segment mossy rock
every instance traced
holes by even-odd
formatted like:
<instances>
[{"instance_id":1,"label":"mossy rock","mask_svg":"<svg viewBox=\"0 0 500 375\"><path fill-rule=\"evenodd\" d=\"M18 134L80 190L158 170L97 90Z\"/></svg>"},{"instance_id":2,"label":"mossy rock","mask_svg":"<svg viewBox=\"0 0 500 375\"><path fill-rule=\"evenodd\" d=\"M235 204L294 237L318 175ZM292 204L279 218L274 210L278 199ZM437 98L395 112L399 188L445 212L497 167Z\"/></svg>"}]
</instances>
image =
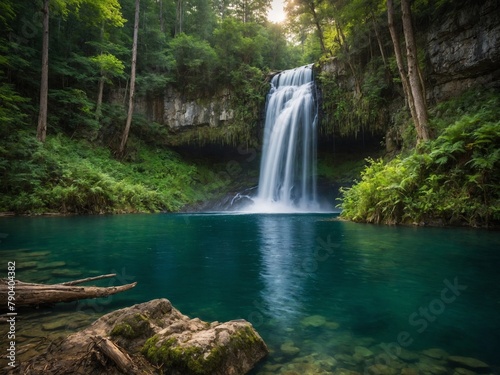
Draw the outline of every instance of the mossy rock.
<instances>
[{"instance_id":1,"label":"mossy rock","mask_svg":"<svg viewBox=\"0 0 500 375\"><path fill-rule=\"evenodd\" d=\"M149 321L144 315L137 313L135 314L129 315L124 318L120 321L116 323L110 332L110 336L115 337L122 337L128 339L133 339L150 335L152 333Z\"/></svg>"},{"instance_id":2,"label":"mossy rock","mask_svg":"<svg viewBox=\"0 0 500 375\"><path fill-rule=\"evenodd\" d=\"M224 333L224 329L212 330L214 334L212 339L202 344L194 338L188 342L181 342L173 337L163 339L157 334L146 341L141 352L151 363L162 366L166 372L175 375L222 375L227 373L238 374L245 374L252 366L252 362L265 356L268 352L267 348L262 340L250 326L239 327L232 331L228 329Z\"/></svg>"}]
</instances>

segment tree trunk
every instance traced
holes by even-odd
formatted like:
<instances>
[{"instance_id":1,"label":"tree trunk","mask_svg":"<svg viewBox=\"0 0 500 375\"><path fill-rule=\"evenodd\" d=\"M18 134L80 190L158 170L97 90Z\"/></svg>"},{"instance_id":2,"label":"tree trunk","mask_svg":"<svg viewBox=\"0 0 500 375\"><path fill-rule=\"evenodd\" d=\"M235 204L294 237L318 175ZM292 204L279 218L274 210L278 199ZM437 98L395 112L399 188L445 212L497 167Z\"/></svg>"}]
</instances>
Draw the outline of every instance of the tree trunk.
<instances>
[{"instance_id":1,"label":"tree trunk","mask_svg":"<svg viewBox=\"0 0 500 375\"><path fill-rule=\"evenodd\" d=\"M37 139L44 143L46 138L47 124L48 89L48 63L49 41L49 0L44 0L43 9L43 25L42 48L42 66L41 73L40 96L40 104L37 131Z\"/></svg>"},{"instance_id":2,"label":"tree trunk","mask_svg":"<svg viewBox=\"0 0 500 375\"><path fill-rule=\"evenodd\" d=\"M119 155L123 156L130 129L134 107L135 81L136 70L137 50L138 32L139 24L139 20L140 0L135 0L135 12L134 31L133 38L132 57L131 74L130 81L129 104L128 112L127 116L126 125L122 137L121 143L119 149Z\"/></svg>"},{"instance_id":3,"label":"tree trunk","mask_svg":"<svg viewBox=\"0 0 500 375\"><path fill-rule=\"evenodd\" d=\"M414 101L415 109L418 120L418 124L420 128L420 139L425 141L430 139L428 127L428 116L425 96L424 95L424 91L423 82L420 77L419 71L418 60L416 45L412 21L410 0L401 0L403 28L406 44L409 82Z\"/></svg>"},{"instance_id":4,"label":"tree trunk","mask_svg":"<svg viewBox=\"0 0 500 375\"><path fill-rule=\"evenodd\" d=\"M388 25L390 33L394 48L395 55L399 73L402 83L403 89L408 106L417 132L417 136L421 139L420 131L420 127L416 113L414 102L407 75L400 46L400 43L398 31L396 28L394 20L394 8L392 0L387 0L388 20Z\"/></svg>"},{"instance_id":5,"label":"tree trunk","mask_svg":"<svg viewBox=\"0 0 500 375\"><path fill-rule=\"evenodd\" d=\"M176 31L175 33L176 35L182 33L182 0L177 0L176 9L176 16L177 20L176 25Z\"/></svg>"},{"instance_id":6,"label":"tree trunk","mask_svg":"<svg viewBox=\"0 0 500 375\"><path fill-rule=\"evenodd\" d=\"M164 23L163 6L163 0L159 0L159 10L160 26L160 30L163 34L165 31Z\"/></svg>"},{"instance_id":7,"label":"tree trunk","mask_svg":"<svg viewBox=\"0 0 500 375\"><path fill-rule=\"evenodd\" d=\"M309 8L313 17L314 22L317 29L319 39L321 48L323 53L326 54L327 52L326 47L324 43L324 36L315 7L314 0L309 0L308 2Z\"/></svg>"},{"instance_id":8,"label":"tree trunk","mask_svg":"<svg viewBox=\"0 0 500 375\"><path fill-rule=\"evenodd\" d=\"M384 67L387 67L386 57L385 54L382 41L378 31L378 29L375 18L375 13L374 15L373 9L370 10L371 16L371 18L373 25L374 30L379 48L381 55L383 61Z\"/></svg>"},{"instance_id":9,"label":"tree trunk","mask_svg":"<svg viewBox=\"0 0 500 375\"><path fill-rule=\"evenodd\" d=\"M103 98L103 94L105 78L104 74L102 72L102 75L99 81L98 93L98 97L97 99L95 117L97 121L99 121L101 116L101 109Z\"/></svg>"},{"instance_id":10,"label":"tree trunk","mask_svg":"<svg viewBox=\"0 0 500 375\"><path fill-rule=\"evenodd\" d=\"M7 298L9 290L15 290L15 307L35 306L63 302L68 302L85 299L104 297L125 291L135 287L136 282L129 284L118 286L105 287L85 286L73 286L80 283L107 278L113 277L117 274L109 274L65 283L48 285L31 283L26 283L16 280L13 286L11 281L4 279L0 279L0 300L1 306L7 307L8 303Z\"/></svg>"}]
</instances>

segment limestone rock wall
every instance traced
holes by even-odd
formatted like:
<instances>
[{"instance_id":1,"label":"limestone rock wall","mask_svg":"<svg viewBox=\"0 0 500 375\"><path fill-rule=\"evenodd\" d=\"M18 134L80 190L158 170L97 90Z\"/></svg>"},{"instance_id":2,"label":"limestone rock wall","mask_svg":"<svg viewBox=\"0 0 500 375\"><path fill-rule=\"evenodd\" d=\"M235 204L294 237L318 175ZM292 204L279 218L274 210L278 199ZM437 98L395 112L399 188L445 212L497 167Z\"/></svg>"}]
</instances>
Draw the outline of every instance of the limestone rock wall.
<instances>
[{"instance_id":1,"label":"limestone rock wall","mask_svg":"<svg viewBox=\"0 0 500 375\"><path fill-rule=\"evenodd\" d=\"M169 127L173 131L183 130L190 127L201 126L209 126L214 127L219 126L228 121L231 121L234 117L234 111L231 106L231 93L228 89L217 94L210 98L202 98L195 100L189 99L185 99L182 95L171 88L167 88L162 96L150 98L138 98L136 105L136 110L146 116L150 120Z\"/></svg>"},{"instance_id":2,"label":"limestone rock wall","mask_svg":"<svg viewBox=\"0 0 500 375\"><path fill-rule=\"evenodd\" d=\"M444 15L427 33L427 54L430 70L426 76L430 80L429 91L430 98L438 101L454 96L473 86L500 86L500 2L496 0L482 0L469 2L453 16Z\"/></svg>"}]
</instances>

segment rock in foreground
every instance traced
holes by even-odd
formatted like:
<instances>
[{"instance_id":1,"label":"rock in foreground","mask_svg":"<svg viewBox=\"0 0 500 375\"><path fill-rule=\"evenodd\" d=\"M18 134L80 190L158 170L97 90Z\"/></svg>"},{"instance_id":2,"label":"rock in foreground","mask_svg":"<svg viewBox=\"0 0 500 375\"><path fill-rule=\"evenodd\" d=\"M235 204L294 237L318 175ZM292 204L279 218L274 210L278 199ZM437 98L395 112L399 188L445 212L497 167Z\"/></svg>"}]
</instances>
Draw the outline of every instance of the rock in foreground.
<instances>
[{"instance_id":1,"label":"rock in foreground","mask_svg":"<svg viewBox=\"0 0 500 375\"><path fill-rule=\"evenodd\" d=\"M112 312L95 321L90 327L69 336L60 343L52 346L44 353L23 364L10 373L15 374L58 374L62 373L81 374L154 374L163 373L175 375L238 375L247 373L259 361L268 354L267 346L249 322L242 320L237 320L224 323L206 323L197 318L192 319L182 314L165 299L158 299Z\"/></svg>"}]
</instances>

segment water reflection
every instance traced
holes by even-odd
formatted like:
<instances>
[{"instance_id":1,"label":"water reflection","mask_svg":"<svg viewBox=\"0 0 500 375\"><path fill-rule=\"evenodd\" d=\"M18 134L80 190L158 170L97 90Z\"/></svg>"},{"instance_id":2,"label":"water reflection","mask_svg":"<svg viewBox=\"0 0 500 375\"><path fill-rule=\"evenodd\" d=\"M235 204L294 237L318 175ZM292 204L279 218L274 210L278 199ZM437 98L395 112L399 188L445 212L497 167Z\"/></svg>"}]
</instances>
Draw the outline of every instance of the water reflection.
<instances>
[{"instance_id":1,"label":"water reflection","mask_svg":"<svg viewBox=\"0 0 500 375\"><path fill-rule=\"evenodd\" d=\"M259 223L260 252L262 261L260 276L264 284L264 288L261 294L266 314L270 317L274 324L292 326L304 312L304 303L307 298L306 293L306 285L308 277L307 266L308 250L313 248L315 235L314 222L309 220L292 219L288 216L267 215L262 217Z\"/></svg>"}]
</instances>

